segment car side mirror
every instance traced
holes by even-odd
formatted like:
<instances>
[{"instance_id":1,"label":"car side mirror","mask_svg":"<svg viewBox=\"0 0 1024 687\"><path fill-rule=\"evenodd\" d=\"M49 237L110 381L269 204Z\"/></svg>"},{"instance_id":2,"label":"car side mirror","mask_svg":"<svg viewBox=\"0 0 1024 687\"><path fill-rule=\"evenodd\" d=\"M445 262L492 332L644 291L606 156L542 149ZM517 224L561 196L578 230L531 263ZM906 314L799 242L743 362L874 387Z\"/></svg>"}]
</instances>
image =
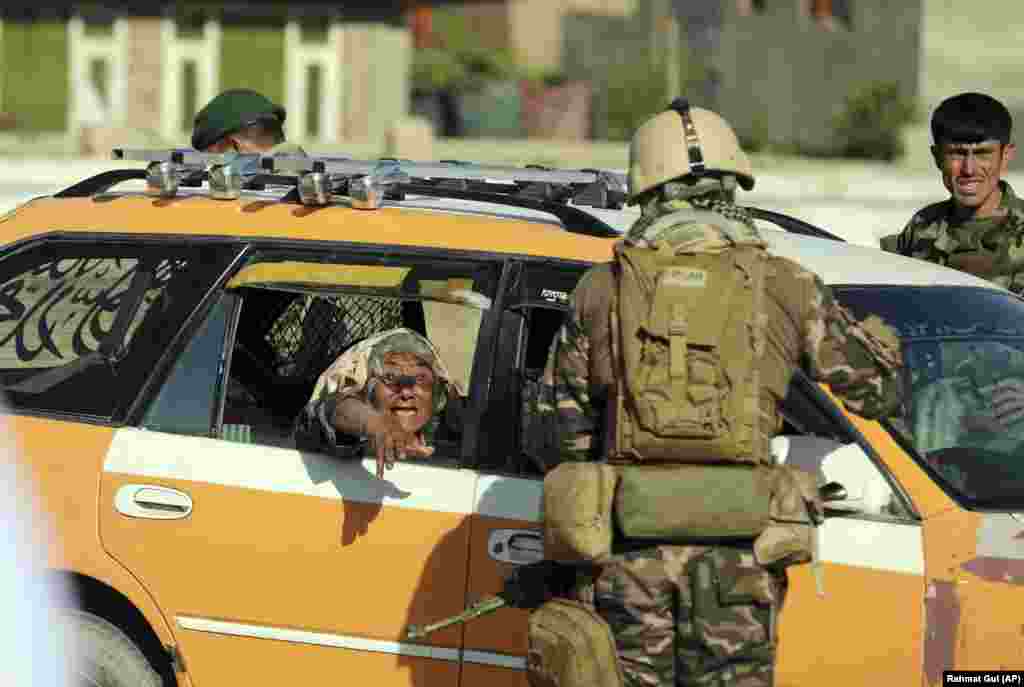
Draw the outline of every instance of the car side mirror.
<instances>
[{"instance_id":1,"label":"car side mirror","mask_svg":"<svg viewBox=\"0 0 1024 687\"><path fill-rule=\"evenodd\" d=\"M819 493L820 497L823 502L829 502L846 500L848 496L846 488L839 482L832 481L822 485L819 489Z\"/></svg>"}]
</instances>

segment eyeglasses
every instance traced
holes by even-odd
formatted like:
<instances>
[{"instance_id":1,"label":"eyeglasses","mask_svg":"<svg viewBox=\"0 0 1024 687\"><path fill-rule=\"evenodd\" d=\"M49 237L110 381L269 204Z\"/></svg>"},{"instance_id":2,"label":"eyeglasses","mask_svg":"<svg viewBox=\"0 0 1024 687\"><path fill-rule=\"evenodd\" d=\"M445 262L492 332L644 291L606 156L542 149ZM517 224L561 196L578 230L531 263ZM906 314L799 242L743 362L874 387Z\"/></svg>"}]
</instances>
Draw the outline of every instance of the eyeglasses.
<instances>
[{"instance_id":1,"label":"eyeglasses","mask_svg":"<svg viewBox=\"0 0 1024 687\"><path fill-rule=\"evenodd\" d=\"M393 391L397 391L406 387L418 387L422 389L427 389L434 383L434 375L425 372L414 375L404 375L391 372L386 372L379 377L379 381Z\"/></svg>"}]
</instances>

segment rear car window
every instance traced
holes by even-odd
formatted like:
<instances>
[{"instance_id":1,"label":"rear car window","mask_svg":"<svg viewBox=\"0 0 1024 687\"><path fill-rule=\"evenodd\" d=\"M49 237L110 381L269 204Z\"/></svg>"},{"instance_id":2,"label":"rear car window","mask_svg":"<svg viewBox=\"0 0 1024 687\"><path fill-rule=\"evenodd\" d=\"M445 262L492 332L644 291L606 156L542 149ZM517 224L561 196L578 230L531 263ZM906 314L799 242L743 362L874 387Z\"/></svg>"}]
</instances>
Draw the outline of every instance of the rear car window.
<instances>
[{"instance_id":1,"label":"rear car window","mask_svg":"<svg viewBox=\"0 0 1024 687\"><path fill-rule=\"evenodd\" d=\"M197 248L68 241L54 241L19 250L0 259L0 383L14 409L61 412L112 419L131 402L172 338L217 276L223 272L235 250L211 246L200 256Z\"/></svg>"}]
</instances>

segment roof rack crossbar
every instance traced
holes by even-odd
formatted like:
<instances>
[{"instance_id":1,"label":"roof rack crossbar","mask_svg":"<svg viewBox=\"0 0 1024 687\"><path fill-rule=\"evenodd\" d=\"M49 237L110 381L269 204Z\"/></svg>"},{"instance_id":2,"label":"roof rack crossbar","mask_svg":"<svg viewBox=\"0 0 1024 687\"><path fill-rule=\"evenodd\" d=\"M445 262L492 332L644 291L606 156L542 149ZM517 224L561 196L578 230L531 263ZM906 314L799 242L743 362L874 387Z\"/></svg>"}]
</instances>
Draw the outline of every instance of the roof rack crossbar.
<instances>
[{"instance_id":1,"label":"roof rack crossbar","mask_svg":"<svg viewBox=\"0 0 1024 687\"><path fill-rule=\"evenodd\" d=\"M225 164L236 161L251 161L255 164L259 163L261 155L257 153L241 154L233 151L225 153L207 153L189 149L132 149L114 148L112 152L112 159L117 160L145 162L173 162L180 165L202 167L213 164Z\"/></svg>"},{"instance_id":2,"label":"roof rack crossbar","mask_svg":"<svg viewBox=\"0 0 1024 687\"><path fill-rule=\"evenodd\" d=\"M54 198L66 198L89 197L97 194L104 193L117 184L130 180L144 180L148 177L145 169L120 169L100 173L72 185L54 194Z\"/></svg>"},{"instance_id":3,"label":"roof rack crossbar","mask_svg":"<svg viewBox=\"0 0 1024 687\"><path fill-rule=\"evenodd\" d=\"M597 180L597 173L571 170L553 170L522 167L483 165L471 165L462 163L414 162L393 159L371 160L356 160L317 156L313 157L289 154L262 157L263 168L285 173L300 173L312 171L313 161L323 162L324 172L332 175L347 176L372 174L381 166L398 165L408 176L422 178L520 182L544 182L560 184L586 184Z\"/></svg>"}]
</instances>

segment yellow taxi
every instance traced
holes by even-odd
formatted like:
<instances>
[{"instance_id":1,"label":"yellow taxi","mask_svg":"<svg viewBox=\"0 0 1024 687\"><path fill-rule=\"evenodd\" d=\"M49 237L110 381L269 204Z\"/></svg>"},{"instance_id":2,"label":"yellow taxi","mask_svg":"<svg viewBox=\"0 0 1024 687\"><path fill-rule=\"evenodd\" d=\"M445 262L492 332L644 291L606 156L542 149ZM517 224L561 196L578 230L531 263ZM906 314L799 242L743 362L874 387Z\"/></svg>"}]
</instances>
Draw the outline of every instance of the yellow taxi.
<instances>
[{"instance_id":1,"label":"yellow taxi","mask_svg":"<svg viewBox=\"0 0 1024 687\"><path fill-rule=\"evenodd\" d=\"M522 388L537 378L575 282L588 265L609 259L614 238L637 217L622 207L623 179L608 172L313 158L219 159L178 151L118 151L126 166L21 206L0 220L0 377L23 456L60 537L48 563L76 590L77 608L65 610L62 622L75 638L78 673L100 685L266 685L338 682L389 687L523 687L527 612L508 609L410 642L405 629L440 619L497 590L510 569L541 558L539 472L522 450ZM1024 376L1024 301L969 275L847 243L793 218L754 209L773 250L817 271L855 313L878 312L900 330L909 392L900 415L880 424L848 415L823 388L797 377L785 405L786 430L773 444L777 456L845 487L819 534L824 585L817 587L807 565L790 568L791 588L781 616L779 686L939 685L947 668L1021 668L1024 663L1024 433L1013 423L998 432L980 431L968 419L987 412L992 384ZM431 459L401 463L378 480L373 460L296 444L293 428L319 374L349 345L394 325L412 328L432 340L469 399L441 423Z\"/></svg>"}]
</instances>

